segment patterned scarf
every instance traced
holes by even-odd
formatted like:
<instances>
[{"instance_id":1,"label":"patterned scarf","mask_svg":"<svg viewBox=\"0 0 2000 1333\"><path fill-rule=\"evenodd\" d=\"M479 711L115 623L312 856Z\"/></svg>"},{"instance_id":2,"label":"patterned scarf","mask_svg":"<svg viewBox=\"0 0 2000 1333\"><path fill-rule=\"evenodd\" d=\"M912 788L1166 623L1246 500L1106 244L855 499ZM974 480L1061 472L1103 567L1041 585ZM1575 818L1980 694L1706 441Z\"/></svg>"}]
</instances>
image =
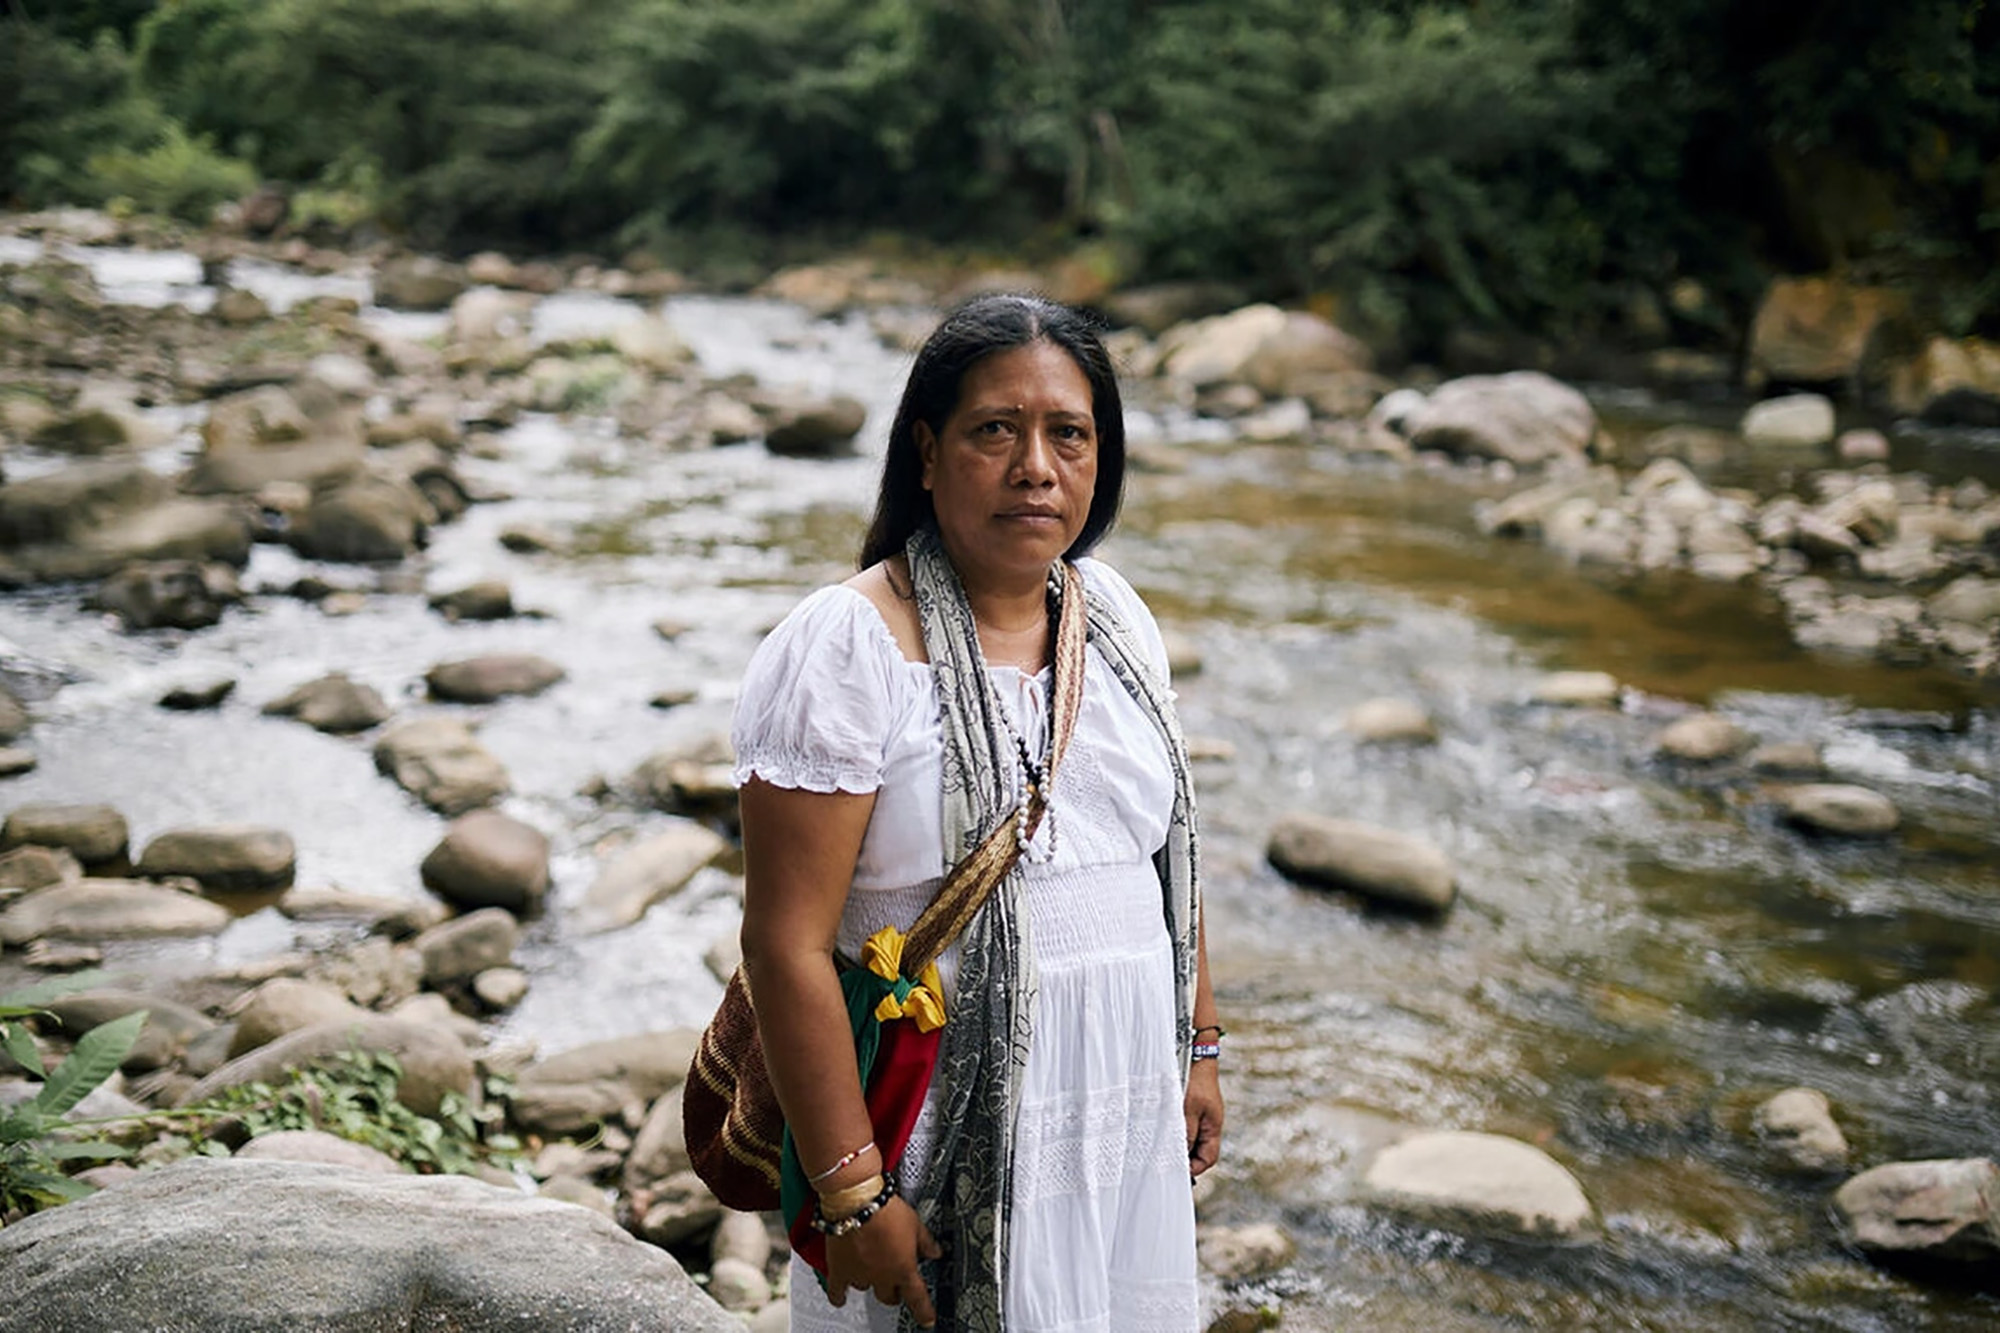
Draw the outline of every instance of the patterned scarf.
<instances>
[{"instance_id":1,"label":"patterned scarf","mask_svg":"<svg viewBox=\"0 0 2000 1333\"><path fill-rule=\"evenodd\" d=\"M937 1137L915 1206L946 1254L923 1270L944 1328L973 1333L1004 1333L1003 1297L1009 1244L1014 1130L1030 1045L1037 980L1018 865L993 893L960 937L956 997L934 1076L941 1093ZM976 847L996 823L1012 816L1014 748L988 681L974 615L935 530L925 527L905 546L919 616L939 695L943 730L943 831L947 862L955 862ZM1158 676L1137 637L1105 600L1079 585L1088 602L1089 642L1161 732L1174 770L1175 796L1166 844L1154 860L1161 881L1165 922L1172 940L1184 1079L1189 1055L1199 903L1197 842L1190 767L1165 680ZM1066 596L1064 564L1051 569L1051 599ZM906 1309L899 1327L907 1333L916 1327Z\"/></svg>"}]
</instances>

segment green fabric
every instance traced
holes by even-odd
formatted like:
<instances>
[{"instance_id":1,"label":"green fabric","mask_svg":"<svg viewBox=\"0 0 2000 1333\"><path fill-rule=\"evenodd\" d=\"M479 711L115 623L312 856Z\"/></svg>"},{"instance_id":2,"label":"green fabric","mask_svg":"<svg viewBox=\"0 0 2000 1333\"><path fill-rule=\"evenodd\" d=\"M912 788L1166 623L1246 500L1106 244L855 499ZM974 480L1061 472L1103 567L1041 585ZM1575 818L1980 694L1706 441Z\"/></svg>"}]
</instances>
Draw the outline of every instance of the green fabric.
<instances>
[{"instance_id":1,"label":"green fabric","mask_svg":"<svg viewBox=\"0 0 2000 1333\"><path fill-rule=\"evenodd\" d=\"M854 1040L857 1067L862 1088L866 1089L880 1045L882 1024L873 1014L882 997L893 994L906 999L912 984L907 979L889 982L864 966L854 965L841 968L840 979ZM788 1228L812 1202L814 1194L798 1156L789 1123L783 1135L781 1162L781 1209Z\"/></svg>"}]
</instances>

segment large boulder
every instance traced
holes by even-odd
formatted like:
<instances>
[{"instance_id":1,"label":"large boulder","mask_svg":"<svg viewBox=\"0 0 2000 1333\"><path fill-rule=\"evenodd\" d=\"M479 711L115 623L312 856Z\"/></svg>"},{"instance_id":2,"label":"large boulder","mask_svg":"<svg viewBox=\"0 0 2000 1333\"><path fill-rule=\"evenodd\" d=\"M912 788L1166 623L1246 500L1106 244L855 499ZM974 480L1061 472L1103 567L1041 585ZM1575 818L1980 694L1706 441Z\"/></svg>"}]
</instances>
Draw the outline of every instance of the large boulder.
<instances>
[{"instance_id":1,"label":"large boulder","mask_svg":"<svg viewBox=\"0 0 2000 1333\"><path fill-rule=\"evenodd\" d=\"M126 854L130 835L125 818L112 806L100 804L31 803L14 808L0 827L0 846L11 848L28 845L68 849L85 868L121 862Z\"/></svg>"},{"instance_id":2,"label":"large boulder","mask_svg":"<svg viewBox=\"0 0 2000 1333\"><path fill-rule=\"evenodd\" d=\"M458 815L493 802L510 789L511 781L501 762L477 742L469 726L455 718L423 716L392 727L377 743L373 753L377 769L441 814Z\"/></svg>"},{"instance_id":3,"label":"large boulder","mask_svg":"<svg viewBox=\"0 0 2000 1333\"><path fill-rule=\"evenodd\" d=\"M228 910L199 896L143 881L87 878L38 889L14 901L0 917L0 942L17 948L35 939L103 940L213 934L227 926L231 918Z\"/></svg>"},{"instance_id":4,"label":"large boulder","mask_svg":"<svg viewBox=\"0 0 2000 1333\"><path fill-rule=\"evenodd\" d=\"M723 852L728 845L720 835L691 819L674 819L671 824L619 853L602 871L591 886L578 913L578 929L588 932L614 929L638 921L652 905L683 887L693 875Z\"/></svg>"},{"instance_id":5,"label":"large boulder","mask_svg":"<svg viewBox=\"0 0 2000 1333\"><path fill-rule=\"evenodd\" d=\"M475 704L492 702L507 695L537 695L564 678L566 673L563 667L543 657L524 653L503 653L486 655L437 665L426 672L425 679L432 697L443 701Z\"/></svg>"},{"instance_id":6,"label":"large boulder","mask_svg":"<svg viewBox=\"0 0 2000 1333\"><path fill-rule=\"evenodd\" d=\"M400 1175L407 1171L403 1164L380 1150L319 1130L284 1130L263 1134L244 1145L233 1155L236 1161L275 1161L317 1164L350 1169L373 1174Z\"/></svg>"},{"instance_id":7,"label":"large boulder","mask_svg":"<svg viewBox=\"0 0 2000 1333\"><path fill-rule=\"evenodd\" d=\"M210 892L259 892L290 887L296 868L296 847L290 835L278 829L246 825L231 825L173 830L160 835L147 845L137 864L137 874L147 877L189 876L197 881Z\"/></svg>"},{"instance_id":8,"label":"large boulder","mask_svg":"<svg viewBox=\"0 0 2000 1333\"><path fill-rule=\"evenodd\" d=\"M558 1136L576 1134L631 1107L643 1108L684 1082L700 1033L692 1029L674 1029L595 1042L557 1054L525 1069L518 1077L512 1111L515 1122L532 1132Z\"/></svg>"},{"instance_id":9,"label":"large boulder","mask_svg":"<svg viewBox=\"0 0 2000 1333\"><path fill-rule=\"evenodd\" d=\"M370 686L353 681L343 673L336 672L305 683L265 705L262 711L265 715L294 717L318 730L333 734L343 734L366 730L387 720L391 714L389 707L379 692Z\"/></svg>"},{"instance_id":10,"label":"large boulder","mask_svg":"<svg viewBox=\"0 0 2000 1333\"><path fill-rule=\"evenodd\" d=\"M1582 1239L1594 1227L1594 1209L1573 1174L1538 1148L1505 1136L1461 1131L1417 1133L1381 1151L1364 1176L1365 1189L1377 1204L1452 1227L1562 1241Z\"/></svg>"},{"instance_id":11,"label":"large boulder","mask_svg":"<svg viewBox=\"0 0 2000 1333\"><path fill-rule=\"evenodd\" d=\"M1903 297L1891 289L1855 286L1831 277L1778 278L1767 291L1754 318L1750 335L1749 368L1752 377L1786 384L1856 382L1878 378L1886 369L1886 362L1908 336L1909 313Z\"/></svg>"},{"instance_id":12,"label":"large boulder","mask_svg":"<svg viewBox=\"0 0 2000 1333\"><path fill-rule=\"evenodd\" d=\"M324 1021L294 1031L235 1058L196 1083L179 1098L179 1105L196 1104L225 1090L254 1082L279 1082L289 1071L334 1066L356 1053L392 1055L402 1070L396 1100L421 1115L436 1116L447 1092L469 1097L474 1089L474 1065L462 1041L448 1029L374 1014L358 1018Z\"/></svg>"},{"instance_id":13,"label":"large boulder","mask_svg":"<svg viewBox=\"0 0 2000 1333\"><path fill-rule=\"evenodd\" d=\"M1996 1201L2000 1201L2000 1166L1988 1158L1940 1159L1888 1163L1863 1172L1843 1184L1834 1196L1834 1212L1847 1238L1864 1251L1887 1257L1919 1257L1974 1265L1989 1270L2000 1256L2000 1218L1995 1214Z\"/></svg>"},{"instance_id":14,"label":"large boulder","mask_svg":"<svg viewBox=\"0 0 2000 1333\"><path fill-rule=\"evenodd\" d=\"M1414 836L1354 821L1304 813L1284 815L1270 834L1267 853L1272 864L1289 878L1347 889L1401 906L1435 913L1450 907L1456 896L1456 874L1448 858L1434 846Z\"/></svg>"},{"instance_id":15,"label":"large boulder","mask_svg":"<svg viewBox=\"0 0 2000 1333\"><path fill-rule=\"evenodd\" d=\"M420 873L425 887L462 909L497 907L522 917L538 913L550 881L548 838L532 827L494 810L475 810L454 819L441 840L421 862Z\"/></svg>"},{"instance_id":16,"label":"large boulder","mask_svg":"<svg viewBox=\"0 0 2000 1333\"><path fill-rule=\"evenodd\" d=\"M328 1333L533 1329L540 1333L606 1333L611 1330L741 1333L742 1321L718 1308L664 1251L633 1238L592 1210L530 1196L460 1176L391 1175L321 1164L193 1158L140 1176L77 1203L38 1214L0 1231L0 1265L8 1274L8 1300L0 1306L0 1333L99 1333L107 1329L199 1329L206 1333L266 1333L303 1328Z\"/></svg>"},{"instance_id":17,"label":"large boulder","mask_svg":"<svg viewBox=\"0 0 2000 1333\"><path fill-rule=\"evenodd\" d=\"M1504 460L1520 466L1580 459L1597 435L1598 422L1593 408L1580 392L1540 372L1520 371L1495 376L1471 376L1445 382L1402 417L1401 431L1418 450L1437 450L1452 455Z\"/></svg>"}]
</instances>

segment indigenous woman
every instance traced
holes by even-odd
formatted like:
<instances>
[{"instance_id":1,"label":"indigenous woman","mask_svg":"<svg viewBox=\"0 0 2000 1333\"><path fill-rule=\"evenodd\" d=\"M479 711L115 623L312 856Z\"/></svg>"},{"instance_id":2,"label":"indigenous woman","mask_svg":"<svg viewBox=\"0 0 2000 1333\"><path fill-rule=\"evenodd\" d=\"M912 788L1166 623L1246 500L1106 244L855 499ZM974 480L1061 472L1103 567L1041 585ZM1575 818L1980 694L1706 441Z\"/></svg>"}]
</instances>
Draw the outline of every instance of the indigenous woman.
<instances>
[{"instance_id":1,"label":"indigenous woman","mask_svg":"<svg viewBox=\"0 0 2000 1333\"><path fill-rule=\"evenodd\" d=\"M855 577L807 597L758 649L739 697L734 733L746 864L743 952L767 1064L827 1247L825 1283L794 1256L791 1328L812 1333L939 1326L968 1333L1180 1333L1199 1324L1190 1179L1216 1162L1223 1120L1215 1013L1202 944L1191 789L1157 624L1124 578L1086 555L1116 521L1126 460L1119 388L1101 340L1078 312L1036 298L982 297L948 317L918 354L892 429L874 518ZM928 1096L898 1163L886 1164L865 1101L837 968L886 925L907 932L954 864L1010 820L1020 857L939 961L946 1022ZM1083 691L1059 766L1051 772L1052 686L1063 603L1082 598L1089 646L1076 652Z\"/></svg>"}]
</instances>

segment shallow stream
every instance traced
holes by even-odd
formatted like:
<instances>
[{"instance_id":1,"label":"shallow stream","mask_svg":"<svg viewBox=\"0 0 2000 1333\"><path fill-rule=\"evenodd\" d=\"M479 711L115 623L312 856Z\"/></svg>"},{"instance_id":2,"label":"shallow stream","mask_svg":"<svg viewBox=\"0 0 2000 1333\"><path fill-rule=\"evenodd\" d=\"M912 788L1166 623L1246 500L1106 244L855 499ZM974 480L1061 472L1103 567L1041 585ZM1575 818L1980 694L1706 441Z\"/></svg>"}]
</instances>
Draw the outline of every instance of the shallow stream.
<instances>
[{"instance_id":1,"label":"shallow stream","mask_svg":"<svg viewBox=\"0 0 2000 1333\"><path fill-rule=\"evenodd\" d=\"M1802 1082L1827 1092L1860 1162L1996 1154L2000 1114L1988 1088L2000 1054L2000 700L1955 676L1810 656L1791 646L1775 608L1753 590L1674 579L1593 582L1532 546L1477 536L1468 509L1496 486L1471 472L1364 466L1317 447L1236 445L1171 413L1134 420L1179 461L1173 470L1133 474L1124 523L1105 550L1204 663L1178 683L1187 731L1230 756L1199 765L1214 963L1225 1017L1230 1125L1212 1221L1281 1221L1301 1243L1296 1264L1233 1303L1271 1301L1292 1329L1972 1330L2000 1323L1996 1296L1893 1277L1838 1248L1826 1211L1834 1179L1785 1176L1754 1144L1748 1117L1771 1092ZM338 619L288 596L258 596L206 632L123 634L63 588L0 597L0 670L36 705L39 769L6 785L5 800L107 801L127 814L136 846L176 824L269 822L297 839L301 883L408 896L443 823L373 771L368 740L327 737L258 709L299 682L339 669L379 688L401 714L423 710L421 673L440 661L500 649L543 653L570 673L549 693L477 710L482 740L515 776L505 809L549 832L557 850L550 912L527 932L528 999L500 1026L550 1052L599 1037L704 1021L720 992L702 957L736 928L735 881L714 869L632 928L584 938L564 926L602 857L658 819L579 795L596 774L618 779L660 747L726 729L735 681L759 637L801 594L849 569L905 357L884 349L861 319L821 323L776 302L688 296L663 308L709 370L851 392L872 408L859 458L778 460L754 445L678 454L618 436L609 423L528 416L460 469L507 496L436 532L427 554L388 576L257 548L244 586L274 591L307 571L376 594ZM1573 1249L1489 1244L1390 1221L1354 1202L1357 1171L1373 1147L1408 1126L1497 1130L1541 1145L1576 1172L1604 1224L1602 1239ZM1765 739L1820 743L1833 776L1890 794L1906 817L1900 837L1870 846L1812 841L1780 825L1756 783L1677 771L1651 756L1650 737L1692 705L1712 706ZM1262 859L1272 820L1291 808L1343 815L1425 835L1456 861L1462 899L1432 924L1286 883ZM115 948L108 963L191 973L321 940L266 909L207 942ZM1419 701L1438 722L1434 747L1359 747L1340 728L1349 708L1382 695ZM92 262L114 297L200 301L199 273L123 253ZM1527 702L1544 672L1605 669L1632 688L1620 711L1570 711ZM538 618L451 626L423 595L499 577ZM630 314L610 299L562 296L542 304L537 329L568 335ZM240 682L218 713L175 715L154 704L170 686L227 676ZM239 263L235 280L280 300L352 282ZM510 554L496 535L525 522L564 536L555 553ZM667 686L694 687L696 702L662 713L647 702ZM691 627L669 642L651 628L665 618ZM185 428L160 465L195 446Z\"/></svg>"}]
</instances>

